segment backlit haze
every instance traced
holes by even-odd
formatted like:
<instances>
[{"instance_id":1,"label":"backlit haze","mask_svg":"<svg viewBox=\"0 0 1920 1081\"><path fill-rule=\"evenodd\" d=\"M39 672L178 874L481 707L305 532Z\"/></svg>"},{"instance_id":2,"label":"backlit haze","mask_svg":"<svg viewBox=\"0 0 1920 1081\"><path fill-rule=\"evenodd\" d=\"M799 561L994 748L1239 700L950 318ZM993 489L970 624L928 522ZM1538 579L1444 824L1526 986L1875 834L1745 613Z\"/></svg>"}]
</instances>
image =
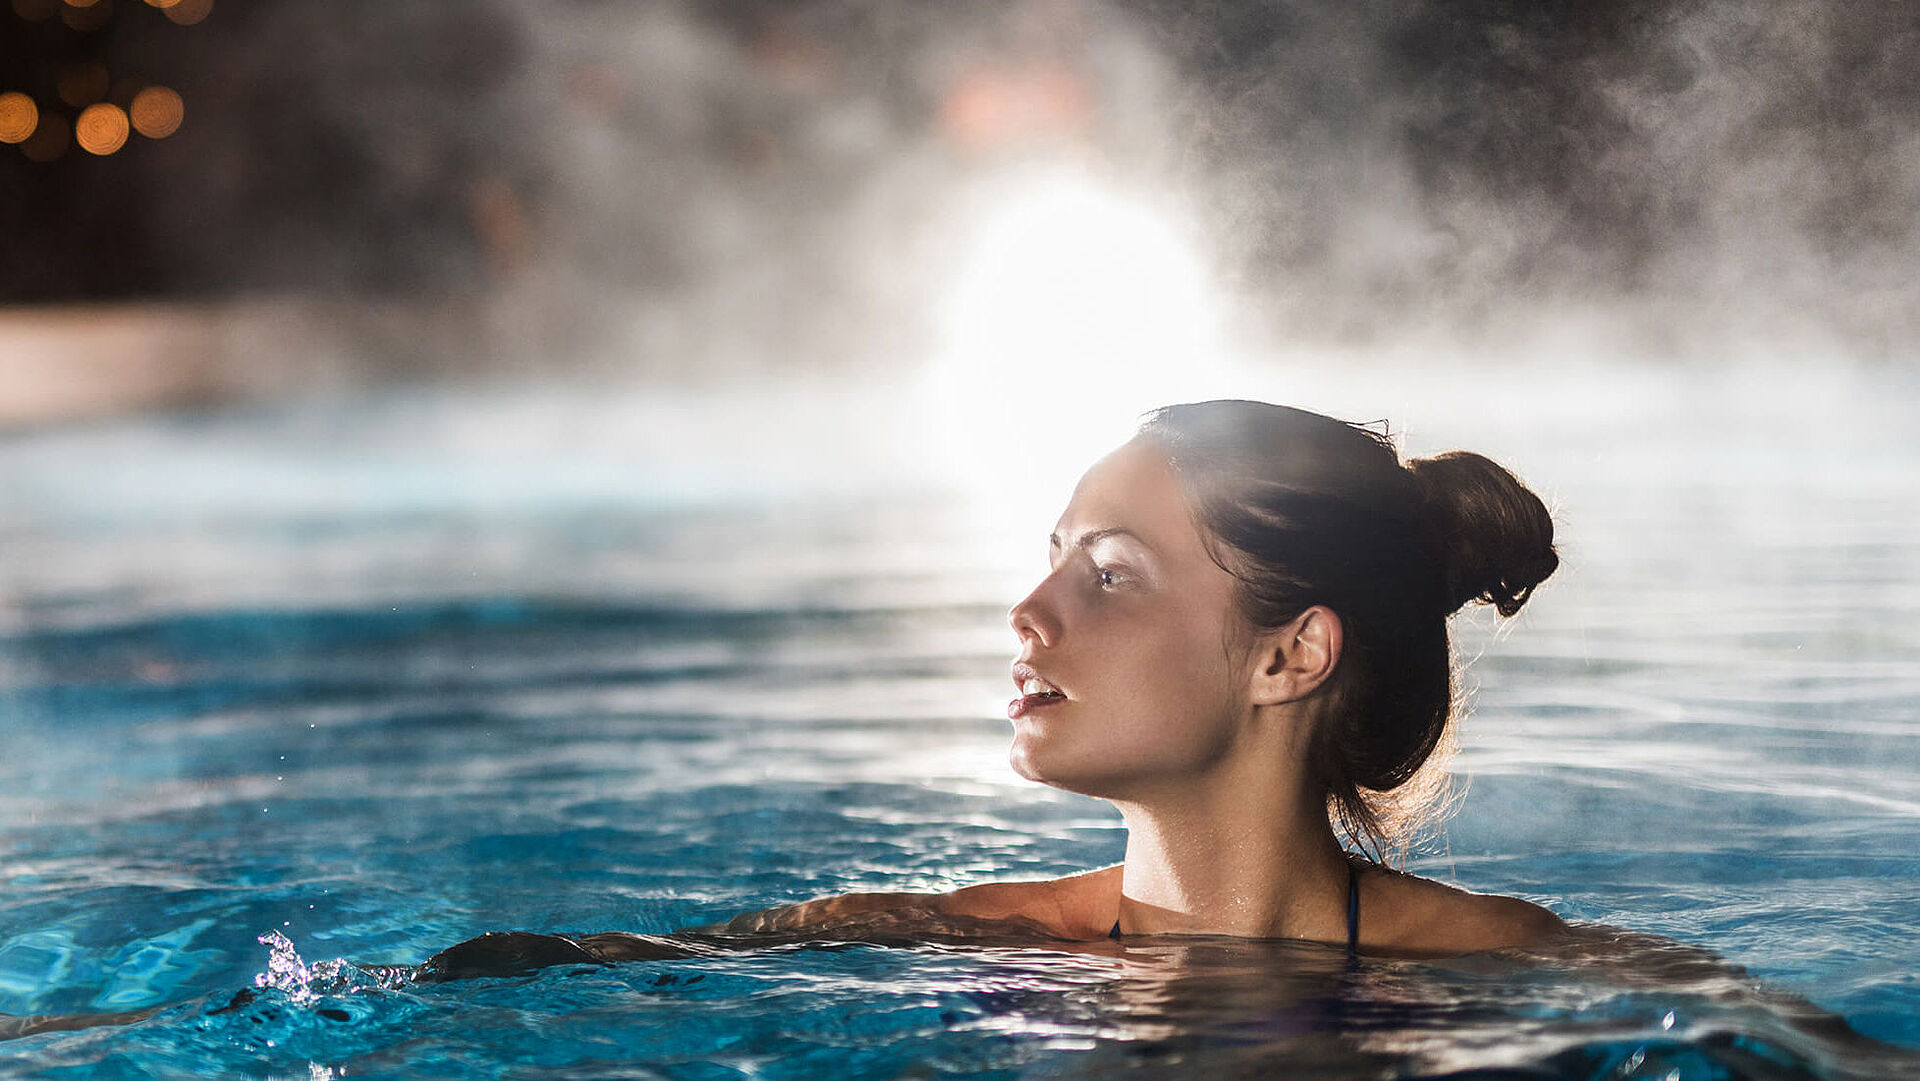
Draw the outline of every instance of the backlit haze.
<instances>
[{"instance_id":1,"label":"backlit haze","mask_svg":"<svg viewBox=\"0 0 1920 1081\"><path fill-rule=\"evenodd\" d=\"M335 403L388 436L394 470L415 454L421 491L448 471L600 498L946 490L978 503L983 533L1037 548L1077 474L1155 404L1215 396L1268 397L1385 424L1415 453L1460 444L1498 452L1503 431L1624 425L1650 404L1732 425L1855 401L1860 378L1911 367L1920 338L1920 14L1904 3L1746 5L1727 0L1606 5L997 2L980 4L800 3L130 3L14 0L0 44L0 424L33 425L150 409L194 411L240 403ZM353 453L287 424L288 474L248 498L334 500L302 455ZM117 460L95 482L137 501L169 483Z\"/></svg>"}]
</instances>

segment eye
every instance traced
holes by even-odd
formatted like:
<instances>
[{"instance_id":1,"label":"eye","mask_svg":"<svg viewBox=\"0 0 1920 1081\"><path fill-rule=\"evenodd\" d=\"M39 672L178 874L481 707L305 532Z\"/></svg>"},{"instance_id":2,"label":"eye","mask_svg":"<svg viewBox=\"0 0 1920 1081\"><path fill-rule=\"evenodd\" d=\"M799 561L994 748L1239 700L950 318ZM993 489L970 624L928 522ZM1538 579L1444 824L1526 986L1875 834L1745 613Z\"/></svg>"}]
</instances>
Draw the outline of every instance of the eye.
<instances>
[{"instance_id":1,"label":"eye","mask_svg":"<svg viewBox=\"0 0 1920 1081\"><path fill-rule=\"evenodd\" d=\"M1119 581L1121 576L1116 572L1107 568L1096 568L1096 577L1101 587L1105 589L1110 589Z\"/></svg>"}]
</instances>

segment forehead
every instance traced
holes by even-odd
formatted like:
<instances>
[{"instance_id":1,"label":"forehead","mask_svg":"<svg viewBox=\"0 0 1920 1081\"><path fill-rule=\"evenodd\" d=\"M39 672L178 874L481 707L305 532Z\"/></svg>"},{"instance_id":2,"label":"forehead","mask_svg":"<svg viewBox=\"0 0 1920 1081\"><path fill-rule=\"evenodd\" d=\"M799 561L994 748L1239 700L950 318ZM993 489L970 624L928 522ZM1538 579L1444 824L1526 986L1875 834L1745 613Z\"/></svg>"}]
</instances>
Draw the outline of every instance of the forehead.
<instances>
[{"instance_id":1,"label":"forehead","mask_svg":"<svg viewBox=\"0 0 1920 1081\"><path fill-rule=\"evenodd\" d=\"M1123 526L1160 552L1172 555L1189 554L1208 559L1177 477L1162 451L1150 443L1137 439L1122 446L1095 463L1081 479L1057 525L1055 534L1063 544L1071 544L1076 534L1095 529Z\"/></svg>"}]
</instances>

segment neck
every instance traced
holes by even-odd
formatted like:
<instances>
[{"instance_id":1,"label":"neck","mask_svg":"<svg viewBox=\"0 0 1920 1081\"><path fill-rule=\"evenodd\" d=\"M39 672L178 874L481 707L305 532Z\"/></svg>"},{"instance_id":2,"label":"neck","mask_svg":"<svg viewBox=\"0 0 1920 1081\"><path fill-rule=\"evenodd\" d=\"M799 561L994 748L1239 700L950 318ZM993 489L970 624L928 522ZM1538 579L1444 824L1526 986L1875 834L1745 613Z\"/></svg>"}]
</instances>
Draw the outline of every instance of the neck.
<instances>
[{"instance_id":1,"label":"neck","mask_svg":"<svg viewBox=\"0 0 1920 1081\"><path fill-rule=\"evenodd\" d=\"M1242 759L1225 763L1215 775L1182 784L1178 791L1125 801L1115 800L1129 828L1119 915L1127 933L1199 933L1344 941L1348 882L1344 856L1327 819L1324 803L1273 773L1271 763Z\"/></svg>"}]
</instances>

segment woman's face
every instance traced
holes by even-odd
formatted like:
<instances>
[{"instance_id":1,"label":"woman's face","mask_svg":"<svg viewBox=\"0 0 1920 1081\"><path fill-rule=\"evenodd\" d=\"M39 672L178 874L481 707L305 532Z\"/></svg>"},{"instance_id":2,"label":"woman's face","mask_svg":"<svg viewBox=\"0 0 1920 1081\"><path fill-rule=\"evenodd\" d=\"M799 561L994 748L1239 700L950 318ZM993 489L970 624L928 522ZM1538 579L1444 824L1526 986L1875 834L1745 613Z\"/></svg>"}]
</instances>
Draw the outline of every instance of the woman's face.
<instances>
[{"instance_id":1,"label":"woman's face","mask_svg":"<svg viewBox=\"0 0 1920 1081\"><path fill-rule=\"evenodd\" d=\"M1226 755L1248 709L1249 656L1233 599L1235 580L1209 557L1174 474L1157 446L1135 439L1098 462L1084 475L1049 539L1050 573L1009 614L1021 648L1013 670L1020 696L1008 705L1015 732L1009 761L1022 777L1106 798L1142 797L1172 782L1203 773Z\"/></svg>"}]
</instances>

